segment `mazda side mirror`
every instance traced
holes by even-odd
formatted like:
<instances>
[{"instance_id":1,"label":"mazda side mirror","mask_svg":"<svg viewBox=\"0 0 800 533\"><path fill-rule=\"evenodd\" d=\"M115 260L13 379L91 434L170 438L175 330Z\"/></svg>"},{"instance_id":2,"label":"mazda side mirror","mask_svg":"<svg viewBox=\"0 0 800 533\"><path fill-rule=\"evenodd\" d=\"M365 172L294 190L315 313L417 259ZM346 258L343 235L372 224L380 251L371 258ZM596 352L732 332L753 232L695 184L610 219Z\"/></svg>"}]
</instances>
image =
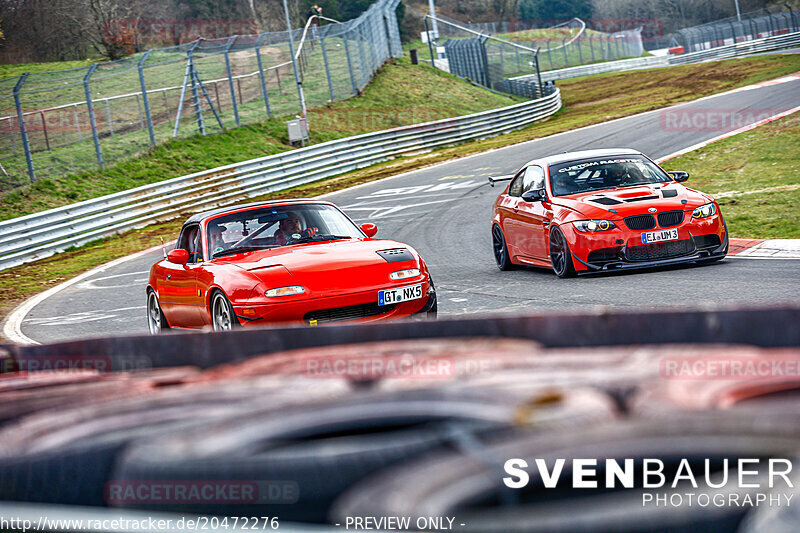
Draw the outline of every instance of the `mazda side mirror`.
<instances>
[{"instance_id":1,"label":"mazda side mirror","mask_svg":"<svg viewBox=\"0 0 800 533\"><path fill-rule=\"evenodd\" d=\"M526 191L521 197L524 201L529 202L538 202L546 200L546 194L545 189L531 189L533 190Z\"/></svg>"},{"instance_id":2,"label":"mazda side mirror","mask_svg":"<svg viewBox=\"0 0 800 533\"><path fill-rule=\"evenodd\" d=\"M167 260L172 263L184 266L188 263L189 258L189 254L187 250L183 249L175 249L167 252Z\"/></svg>"},{"instance_id":3,"label":"mazda side mirror","mask_svg":"<svg viewBox=\"0 0 800 533\"><path fill-rule=\"evenodd\" d=\"M365 223L360 226L360 228L367 236L368 237L372 237L377 234L378 229L376 225L371 223Z\"/></svg>"},{"instance_id":4,"label":"mazda side mirror","mask_svg":"<svg viewBox=\"0 0 800 533\"><path fill-rule=\"evenodd\" d=\"M669 172L669 173L673 178L676 182L684 182L688 180L689 176L688 172L682 171L672 171L674 172Z\"/></svg>"}]
</instances>

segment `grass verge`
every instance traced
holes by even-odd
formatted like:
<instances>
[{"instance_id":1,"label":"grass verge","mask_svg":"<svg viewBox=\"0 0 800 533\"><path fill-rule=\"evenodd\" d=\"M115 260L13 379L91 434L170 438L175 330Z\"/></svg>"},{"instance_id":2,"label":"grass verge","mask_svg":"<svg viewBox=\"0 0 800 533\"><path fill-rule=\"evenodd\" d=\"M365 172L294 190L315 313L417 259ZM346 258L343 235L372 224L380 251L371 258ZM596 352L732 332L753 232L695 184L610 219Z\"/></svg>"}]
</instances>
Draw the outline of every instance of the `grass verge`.
<instances>
[{"instance_id":1,"label":"grass verge","mask_svg":"<svg viewBox=\"0 0 800 533\"><path fill-rule=\"evenodd\" d=\"M313 196L472 154L659 108L800 71L800 55L777 55L732 60L720 62L623 73L614 73L560 82L564 109L551 118L510 134L447 148L413 157L404 157L265 197L270 198ZM14 306L29 297L104 262L158 245L160 236L173 238L181 222L174 221L115 236L41 261L0 272L0 316L5 316ZM164 167L176 169L162 176L170 176L188 173L194 168L192 158L206 150L214 152L220 158L230 157L224 150L233 150L236 154L235 161L247 158L241 154L249 150L247 146L240 146L233 140L221 146L199 144L193 147L192 142L205 143L208 137L181 141L190 144L190 151L172 153L173 163ZM675 159L676 163L693 173L692 184L701 189L705 186L701 175L688 160ZM372 107L356 98L350 105L368 110ZM735 210L723 204L727 217L735 219ZM146 170L148 164L143 158L141 162L131 162ZM797 151L784 148L789 159ZM733 235L743 237L748 235L732 229ZM428 69L423 66L415 67L400 65L404 68ZM408 100L414 98L404 95L393 97ZM388 95L384 106L392 105ZM374 83L382 83L380 75Z\"/></svg>"},{"instance_id":2,"label":"grass verge","mask_svg":"<svg viewBox=\"0 0 800 533\"><path fill-rule=\"evenodd\" d=\"M0 221L108 194L223 165L291 150L283 117L232 129L226 132L207 136L197 135L175 139L158 146L146 155L125 160L105 170L96 169L78 174L44 178L31 185L14 189L0 195ZM361 96L308 110L312 144L389 128L472 113L513 104L519 99L493 93L471 85L441 71L411 65L407 58L385 64ZM88 151L83 157L93 158L93 151Z\"/></svg>"},{"instance_id":3,"label":"grass verge","mask_svg":"<svg viewBox=\"0 0 800 533\"><path fill-rule=\"evenodd\" d=\"M743 238L800 238L800 220L797 215L800 211L800 151L800 114L796 113L757 128L720 141L666 162L664 166L670 170L685 170L691 173L689 186L714 195L720 205L730 232L733 236Z\"/></svg>"},{"instance_id":4,"label":"grass verge","mask_svg":"<svg viewBox=\"0 0 800 533\"><path fill-rule=\"evenodd\" d=\"M0 79L4 79L19 76L25 73L35 73L50 72L63 69L69 69L89 66L96 61L87 58L86 60L61 61L55 62L28 63L20 64L6 64L0 65Z\"/></svg>"}]
</instances>

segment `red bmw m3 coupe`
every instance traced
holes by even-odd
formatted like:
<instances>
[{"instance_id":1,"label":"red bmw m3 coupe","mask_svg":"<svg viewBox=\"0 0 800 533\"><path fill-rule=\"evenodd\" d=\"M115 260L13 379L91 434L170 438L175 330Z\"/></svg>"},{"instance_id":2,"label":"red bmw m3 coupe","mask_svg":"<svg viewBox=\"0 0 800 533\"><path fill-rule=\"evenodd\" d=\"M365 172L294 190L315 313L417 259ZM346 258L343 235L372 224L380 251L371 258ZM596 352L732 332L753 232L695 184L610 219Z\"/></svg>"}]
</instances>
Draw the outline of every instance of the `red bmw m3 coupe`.
<instances>
[{"instance_id":1,"label":"red bmw m3 coupe","mask_svg":"<svg viewBox=\"0 0 800 533\"><path fill-rule=\"evenodd\" d=\"M491 225L494 255L500 270L507 270L519 265L551 267L560 278L580 274L649 267L688 262L715 262L725 257L728 249L728 234L719 206L711 196L681 185L689 178L686 172L667 172L642 153L628 149L614 149L565 153L530 161L513 175L489 178L490 183L510 181L509 185L495 200Z\"/></svg>"}]
</instances>

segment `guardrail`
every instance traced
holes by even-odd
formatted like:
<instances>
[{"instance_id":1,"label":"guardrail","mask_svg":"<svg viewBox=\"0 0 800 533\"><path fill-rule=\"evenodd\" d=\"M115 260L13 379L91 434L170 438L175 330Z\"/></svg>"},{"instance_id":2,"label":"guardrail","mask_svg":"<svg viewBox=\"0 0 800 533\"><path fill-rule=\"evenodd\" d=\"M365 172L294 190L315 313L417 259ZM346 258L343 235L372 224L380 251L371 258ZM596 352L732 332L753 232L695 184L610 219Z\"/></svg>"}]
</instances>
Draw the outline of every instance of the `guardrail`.
<instances>
[{"instance_id":1,"label":"guardrail","mask_svg":"<svg viewBox=\"0 0 800 533\"><path fill-rule=\"evenodd\" d=\"M669 61L670 65L702 62L710 60L719 60L728 58L739 57L757 53L795 46L800 46L800 32L794 32L781 35L771 36L759 39L732 44L706 50L698 51L676 56L670 56Z\"/></svg>"},{"instance_id":2,"label":"guardrail","mask_svg":"<svg viewBox=\"0 0 800 533\"><path fill-rule=\"evenodd\" d=\"M71 247L78 246L111 235L157 222L176 218L187 212L211 208L286 189L368 166L395 156L430 150L437 147L494 136L518 129L556 112L561 106L560 92L556 88L553 93L540 99L464 116L390 129L322 143L304 148L220 167L53 209L0 222L0 270L47 257Z\"/></svg>"},{"instance_id":3,"label":"guardrail","mask_svg":"<svg viewBox=\"0 0 800 533\"><path fill-rule=\"evenodd\" d=\"M660 56L652 56L599 63L541 72L541 82L552 81L609 72L695 63L714 60L720 60L743 56L795 46L800 46L800 32L786 34L763 38L680 55ZM536 75L525 75L509 79L517 81L535 79Z\"/></svg>"},{"instance_id":4,"label":"guardrail","mask_svg":"<svg viewBox=\"0 0 800 533\"><path fill-rule=\"evenodd\" d=\"M649 56L643 57L598 63L542 72L541 79L544 82L578 77L608 72L641 68L646 68L658 66L666 66L669 59L665 56ZM510 79L515 81L534 78L530 75L516 77Z\"/></svg>"}]
</instances>

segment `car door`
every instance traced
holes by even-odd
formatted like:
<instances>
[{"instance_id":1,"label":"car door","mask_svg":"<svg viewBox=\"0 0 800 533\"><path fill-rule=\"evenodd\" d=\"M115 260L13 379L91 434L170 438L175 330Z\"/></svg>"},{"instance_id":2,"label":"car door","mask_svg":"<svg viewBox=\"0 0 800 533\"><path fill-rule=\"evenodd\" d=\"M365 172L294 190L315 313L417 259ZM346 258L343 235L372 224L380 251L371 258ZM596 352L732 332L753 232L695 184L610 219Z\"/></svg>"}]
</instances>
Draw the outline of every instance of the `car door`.
<instances>
[{"instance_id":1,"label":"car door","mask_svg":"<svg viewBox=\"0 0 800 533\"><path fill-rule=\"evenodd\" d=\"M545 244L545 237L549 231L551 212L549 208L549 203L541 201L526 201L520 197L529 191L544 189L545 185L544 169L537 165L529 165L525 170L522 181L520 196L518 200L516 218L517 216L520 236L517 240L519 255L528 259L543 260L550 256Z\"/></svg>"},{"instance_id":2,"label":"car door","mask_svg":"<svg viewBox=\"0 0 800 533\"><path fill-rule=\"evenodd\" d=\"M521 222L519 214L519 203L521 199L523 180L526 168L522 168L512 179L507 194L503 196L498 206L500 214L502 226L510 256L515 256L519 255L518 248L518 241L525 238L521 228Z\"/></svg>"},{"instance_id":3,"label":"car door","mask_svg":"<svg viewBox=\"0 0 800 533\"><path fill-rule=\"evenodd\" d=\"M159 301L167 321L171 326L195 328L203 326L202 313L203 299L199 291L197 283L197 270L202 267L202 254L200 246L200 234L199 225L186 225L182 230L175 248L189 251L189 260L185 266L173 263L166 260L162 261L162 271L163 279L158 280Z\"/></svg>"}]
</instances>

